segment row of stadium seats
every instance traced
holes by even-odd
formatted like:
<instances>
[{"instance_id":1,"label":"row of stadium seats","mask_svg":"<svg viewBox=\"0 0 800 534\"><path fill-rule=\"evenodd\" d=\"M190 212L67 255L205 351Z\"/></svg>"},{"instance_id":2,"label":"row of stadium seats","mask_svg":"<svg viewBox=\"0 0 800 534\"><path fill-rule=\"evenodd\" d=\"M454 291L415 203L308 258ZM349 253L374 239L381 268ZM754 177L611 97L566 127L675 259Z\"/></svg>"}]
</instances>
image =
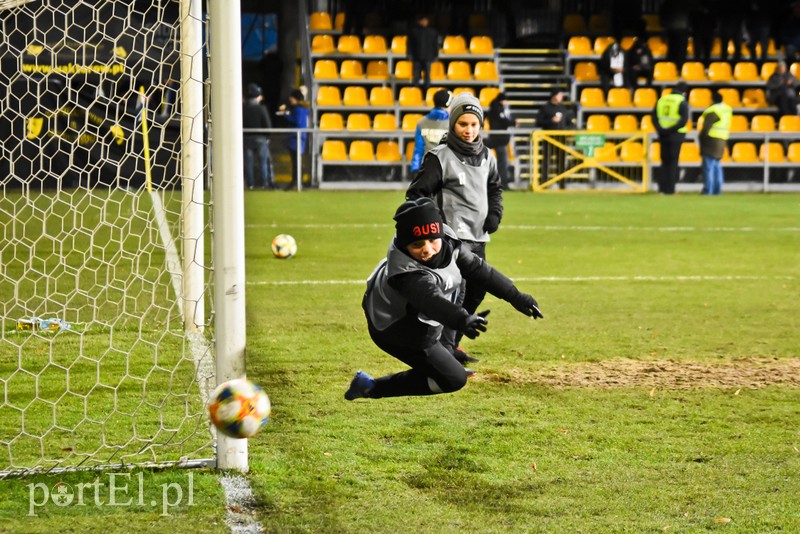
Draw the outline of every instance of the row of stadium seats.
<instances>
[{"instance_id":1,"label":"row of stadium seats","mask_svg":"<svg viewBox=\"0 0 800 534\"><path fill-rule=\"evenodd\" d=\"M730 131L734 133L750 132L759 133L768 133L776 131L782 133L800 133L800 116L794 115L788 115L781 117L777 124L774 117L770 115L754 115L750 121L743 115L732 115ZM624 133L643 132L655 132L651 115L642 115L641 120L632 114L620 114L612 118L607 115L595 114L587 117L585 127L587 131ZM688 130L692 129L691 120L688 124Z\"/></svg>"},{"instance_id":2,"label":"row of stadium seats","mask_svg":"<svg viewBox=\"0 0 800 534\"><path fill-rule=\"evenodd\" d=\"M376 164L399 163L403 161L410 162L413 157L414 145L413 139L405 142L405 152L403 156L398 142L390 140L379 141L375 147L371 141L365 140L351 140L348 147L346 142L342 140L325 140L321 152L321 160L326 163L337 162L359 162ZM509 149L510 160L513 160L513 152Z\"/></svg>"},{"instance_id":3,"label":"row of stadium seats","mask_svg":"<svg viewBox=\"0 0 800 534\"><path fill-rule=\"evenodd\" d=\"M400 87L396 102L392 87L371 87L368 96L366 87L360 86L349 86L345 88L343 94L338 86L319 86L316 98L317 105L323 107L364 107L391 108L397 105L406 108L433 108L433 95L443 87L428 87L424 100L421 88L414 86ZM487 108L491 102L501 90L497 87L483 87L477 92L477 96L482 105ZM452 90L452 93L469 92L475 96L476 92L473 88L465 87L457 87Z\"/></svg>"},{"instance_id":4,"label":"row of stadium seats","mask_svg":"<svg viewBox=\"0 0 800 534\"><path fill-rule=\"evenodd\" d=\"M343 32L346 18L344 12L337 13L333 20L329 13L325 12L312 12L309 17L309 30L312 32ZM476 35L488 33L489 29L488 17L482 13L470 13L467 20L469 30L471 34ZM367 28L381 26L384 22L378 13L373 12L364 14L364 26ZM449 27L449 15L446 13L439 13L436 17L440 29Z\"/></svg>"},{"instance_id":5,"label":"row of stadium seats","mask_svg":"<svg viewBox=\"0 0 800 534\"><path fill-rule=\"evenodd\" d=\"M398 120L394 113L378 113L372 119L367 113L350 113L345 120L342 114L333 112L326 112L321 115L319 121L319 128L322 130L337 130L360 131L366 130L387 131L393 131L398 129ZM420 113L408 113L403 116L401 123L401 129L405 131L414 131L417 123L424 115Z\"/></svg>"},{"instance_id":6,"label":"row of stadium seats","mask_svg":"<svg viewBox=\"0 0 800 534\"><path fill-rule=\"evenodd\" d=\"M658 92L653 88L637 88L632 95L630 90L626 88L609 88L608 95L604 94L603 89L595 87L586 87L581 90L579 101L582 107L587 108L609 107L618 108L651 108L655 105L658 98ZM737 88L719 88L723 101L733 108L768 108L764 88L746 88L740 94ZM704 108L711 104L711 88L691 88L688 97L689 105L693 107Z\"/></svg>"},{"instance_id":7,"label":"row of stadium seats","mask_svg":"<svg viewBox=\"0 0 800 534\"><path fill-rule=\"evenodd\" d=\"M712 62L707 68L700 62L688 61L683 64L679 72L675 63L667 61L660 61L655 63L653 81L673 82L680 80L693 83L712 82L720 83L729 82L750 82L757 83L766 82L776 69L777 62L765 62L760 69L752 62L738 62L731 69L731 64L727 62ZM576 82L599 82L598 68L595 62L575 62L573 73ZM796 77L800 69L800 63L791 63L790 70Z\"/></svg>"},{"instance_id":8,"label":"row of stadium seats","mask_svg":"<svg viewBox=\"0 0 800 534\"><path fill-rule=\"evenodd\" d=\"M314 69L314 77L321 81L340 80L364 80L387 81L390 77L389 63L382 60L367 61L366 72L361 61L352 59L343 60L337 68L337 61L330 59L320 59L315 62ZM446 70L443 62L439 61L431 63L430 77L431 81L458 81L469 82L473 81L498 83L499 78L496 64L492 61L477 61L473 69L468 61L449 61ZM403 60L396 62L394 66L394 78L398 80L411 80L413 76L413 66L411 61Z\"/></svg>"},{"instance_id":9,"label":"row of stadium seats","mask_svg":"<svg viewBox=\"0 0 800 534\"><path fill-rule=\"evenodd\" d=\"M407 35L395 35L391 41L391 45L388 49L386 39L381 35L365 35L363 41L363 45L360 37L356 35L340 35L335 44L333 35L325 34L318 34L313 36L311 44L312 54L321 55L337 53L344 54L388 55L389 51L394 55L406 57L407 53ZM449 35L444 37L441 55L466 55L481 56L494 55L494 45L490 36L474 36L469 39L469 47L465 38L460 35Z\"/></svg>"},{"instance_id":10,"label":"row of stadium seats","mask_svg":"<svg viewBox=\"0 0 800 534\"><path fill-rule=\"evenodd\" d=\"M735 142L730 150L726 147L722 163L745 164L763 164L766 160L771 164L800 164L800 142L790 143L788 149L784 149L784 145L779 142L764 142L757 148L755 143L747 141ZM620 144L608 142L603 146L595 149L594 156L598 161L605 163L628 163L641 162L645 157L643 144L638 142L631 142ZM702 160L698 145L690 141L682 143L679 159L680 164L699 164ZM650 144L648 159L653 163L661 163L660 143L655 142Z\"/></svg>"},{"instance_id":11,"label":"row of stadium seats","mask_svg":"<svg viewBox=\"0 0 800 534\"><path fill-rule=\"evenodd\" d=\"M610 44L616 41L615 37L607 36L599 36L592 41L590 37L583 35L571 37L567 43L567 52L569 56L600 56ZM647 43L650 50L654 57L662 57L667 55L668 46L663 37L655 35L648 38ZM722 45L720 38L714 38L710 57L721 57ZM637 37L626 36L621 39L620 44L624 50L630 49ZM770 39L767 51L769 57L776 57L778 53L774 40ZM735 52L735 46L732 40L728 42L727 49L728 56L733 56ZM688 56L694 56L694 48L693 41L690 37L687 49ZM749 49L746 44L742 44L741 51L742 55L751 57ZM756 48L757 56L761 56L761 46L757 43Z\"/></svg>"}]
</instances>

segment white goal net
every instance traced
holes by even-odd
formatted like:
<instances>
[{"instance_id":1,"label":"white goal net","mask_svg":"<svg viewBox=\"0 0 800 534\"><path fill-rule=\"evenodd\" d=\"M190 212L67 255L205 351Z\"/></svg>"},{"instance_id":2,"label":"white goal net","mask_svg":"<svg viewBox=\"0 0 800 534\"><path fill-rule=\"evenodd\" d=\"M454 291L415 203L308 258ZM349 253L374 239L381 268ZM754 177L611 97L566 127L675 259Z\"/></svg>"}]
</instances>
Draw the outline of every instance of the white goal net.
<instances>
[{"instance_id":1,"label":"white goal net","mask_svg":"<svg viewBox=\"0 0 800 534\"><path fill-rule=\"evenodd\" d=\"M203 395L213 376L213 358L205 309L211 309L211 268L204 244L209 207L204 197L205 110L201 20L180 2L168 0L42 0L2 3L0 15L3 36L0 51L0 311L0 478L19 473L125 464L203 462L214 455Z\"/></svg>"}]
</instances>

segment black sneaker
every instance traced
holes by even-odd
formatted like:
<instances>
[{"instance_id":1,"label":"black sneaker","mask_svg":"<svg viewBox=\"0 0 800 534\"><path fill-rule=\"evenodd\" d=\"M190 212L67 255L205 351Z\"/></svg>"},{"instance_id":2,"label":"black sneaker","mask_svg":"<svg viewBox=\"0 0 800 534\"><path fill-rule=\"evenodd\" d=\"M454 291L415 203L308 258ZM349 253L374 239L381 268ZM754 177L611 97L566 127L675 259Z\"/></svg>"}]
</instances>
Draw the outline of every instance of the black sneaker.
<instances>
[{"instance_id":1,"label":"black sneaker","mask_svg":"<svg viewBox=\"0 0 800 534\"><path fill-rule=\"evenodd\" d=\"M453 348L452 354L462 365L466 365L468 363L473 363L481 361L476 358L472 357L465 352L459 347Z\"/></svg>"}]
</instances>

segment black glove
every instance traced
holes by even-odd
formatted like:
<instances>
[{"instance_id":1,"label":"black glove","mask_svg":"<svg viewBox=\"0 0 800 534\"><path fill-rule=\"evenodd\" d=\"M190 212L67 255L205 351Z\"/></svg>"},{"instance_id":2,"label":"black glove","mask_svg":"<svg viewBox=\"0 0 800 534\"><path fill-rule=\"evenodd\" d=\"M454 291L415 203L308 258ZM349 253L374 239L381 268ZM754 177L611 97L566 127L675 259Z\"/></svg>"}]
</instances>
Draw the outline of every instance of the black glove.
<instances>
[{"instance_id":1,"label":"black glove","mask_svg":"<svg viewBox=\"0 0 800 534\"><path fill-rule=\"evenodd\" d=\"M519 292L509 300L513 307L520 312L535 319L538 318L543 318L543 315L539 309L538 304L532 296L524 293Z\"/></svg>"},{"instance_id":2,"label":"black glove","mask_svg":"<svg viewBox=\"0 0 800 534\"><path fill-rule=\"evenodd\" d=\"M484 317L490 312L488 310L474 315L470 315L464 319L464 324L460 329L468 338L473 339L477 338L481 332L487 331L488 320Z\"/></svg>"},{"instance_id":3,"label":"black glove","mask_svg":"<svg viewBox=\"0 0 800 534\"><path fill-rule=\"evenodd\" d=\"M491 234L497 231L500 223L500 216L494 213L489 213L486 218L483 225L483 230Z\"/></svg>"}]
</instances>

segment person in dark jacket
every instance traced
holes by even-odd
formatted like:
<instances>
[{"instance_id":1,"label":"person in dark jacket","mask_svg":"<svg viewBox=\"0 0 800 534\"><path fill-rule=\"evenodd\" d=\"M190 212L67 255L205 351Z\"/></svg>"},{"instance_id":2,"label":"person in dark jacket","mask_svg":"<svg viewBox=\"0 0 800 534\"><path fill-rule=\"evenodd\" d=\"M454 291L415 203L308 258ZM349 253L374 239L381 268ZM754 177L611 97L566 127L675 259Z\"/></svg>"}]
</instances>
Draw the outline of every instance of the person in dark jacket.
<instances>
[{"instance_id":1,"label":"person in dark jacket","mask_svg":"<svg viewBox=\"0 0 800 534\"><path fill-rule=\"evenodd\" d=\"M799 81L787 68L786 62L782 60L777 63L776 69L766 82L766 96L768 103L777 106L778 110L778 116L789 115L797 115L798 93Z\"/></svg>"},{"instance_id":2,"label":"person in dark jacket","mask_svg":"<svg viewBox=\"0 0 800 534\"><path fill-rule=\"evenodd\" d=\"M446 108L450 105L452 99L452 95L449 91L442 89L434 94L433 98L434 108L419 121L416 126L415 137L415 146L410 167L411 172L419 171L424 155L434 147L439 144L447 133L449 128L449 113Z\"/></svg>"},{"instance_id":3,"label":"person in dark jacket","mask_svg":"<svg viewBox=\"0 0 800 534\"><path fill-rule=\"evenodd\" d=\"M404 202L394 214L396 234L390 245L386 258L379 263L369 278L362 304L371 338L379 348L412 368L375 379L363 371L357 371L344 397L350 401L360 398L377 398L430 395L453 392L463 388L471 371L460 365L451 348L442 344L441 335L444 328L463 331L470 339L487 330L487 313L473 314L456 303L462 277L478 281L497 297L506 301L523 314L535 318L544 318L535 299L528 294L520 292L511 280L471 252L444 222L440 212L433 200L425 197Z\"/></svg>"},{"instance_id":4,"label":"person in dark jacket","mask_svg":"<svg viewBox=\"0 0 800 534\"><path fill-rule=\"evenodd\" d=\"M689 110L686 98L688 87L684 82L678 82L669 94L664 95L659 98L653 111L653 122L659 138L662 161L658 180L659 192L663 194L674 194L676 184L679 178L679 158L681 147L686 135Z\"/></svg>"},{"instance_id":5,"label":"person in dark jacket","mask_svg":"<svg viewBox=\"0 0 800 534\"><path fill-rule=\"evenodd\" d=\"M640 79L644 78L644 86L648 87L652 85L655 61L646 40L643 36L639 36L626 54L625 65L627 72L628 82L631 88L636 89L640 84Z\"/></svg>"},{"instance_id":6,"label":"person in dark jacket","mask_svg":"<svg viewBox=\"0 0 800 534\"><path fill-rule=\"evenodd\" d=\"M244 170L246 186L251 190L255 187L254 174L255 161L257 157L262 187L266 189L274 189L274 181L268 134L262 133L245 133L243 141L244 152L243 156ZM252 83L247 86L247 92L243 107L243 129L268 129L272 127L268 111L262 103L262 90L257 84Z\"/></svg>"},{"instance_id":7,"label":"person in dark jacket","mask_svg":"<svg viewBox=\"0 0 800 534\"><path fill-rule=\"evenodd\" d=\"M539 108L536 118L536 125L539 129L548 130L560 130L573 129L575 125L575 120L571 111L563 104L564 94L560 89L556 89L551 94L549 101Z\"/></svg>"},{"instance_id":8,"label":"person in dark jacket","mask_svg":"<svg viewBox=\"0 0 800 534\"><path fill-rule=\"evenodd\" d=\"M437 59L439 50L438 33L435 29L429 26L430 21L427 15L422 15L417 18L416 24L410 30L407 39L407 50L408 56L413 65L413 83L416 85L421 85L423 89L423 93L426 92L430 84L430 68L432 63ZM426 74L423 82L422 80L422 72Z\"/></svg>"},{"instance_id":9,"label":"person in dark jacket","mask_svg":"<svg viewBox=\"0 0 800 534\"><path fill-rule=\"evenodd\" d=\"M435 147L424 157L422 166L406 192L406 198L410 200L422 197L435 198L443 213L445 223L451 226L465 247L482 259L486 258L485 249L491 234L497 231L503 214L502 194L503 190L496 159L484 145L479 132L483 123L483 109L475 96L465 92L454 97L450 110L449 130L444 143ZM474 313L485 296L486 290L476 281L467 280L462 304L469 313ZM461 335L447 332L445 336L456 345Z\"/></svg>"},{"instance_id":10,"label":"person in dark jacket","mask_svg":"<svg viewBox=\"0 0 800 534\"><path fill-rule=\"evenodd\" d=\"M498 168L503 188L507 190L510 181L509 176L509 169L508 146L511 140L511 136L506 131L511 127L515 127L517 122L511 115L506 94L501 92L494 98L489 107L488 118L490 130L487 145L491 148L495 149Z\"/></svg>"},{"instance_id":11,"label":"person in dark jacket","mask_svg":"<svg viewBox=\"0 0 800 534\"><path fill-rule=\"evenodd\" d=\"M281 116L287 121L287 126L291 128L307 128L310 111L305 102L303 92L298 88L291 90L288 100L288 104L281 105L277 114ZM305 152L307 137L307 133L304 132L299 135L299 146L300 160L298 160L298 136L294 133L290 133L286 138L285 145L292 161L292 173L291 180L293 181L297 179L299 165L302 165L302 156Z\"/></svg>"}]
</instances>

